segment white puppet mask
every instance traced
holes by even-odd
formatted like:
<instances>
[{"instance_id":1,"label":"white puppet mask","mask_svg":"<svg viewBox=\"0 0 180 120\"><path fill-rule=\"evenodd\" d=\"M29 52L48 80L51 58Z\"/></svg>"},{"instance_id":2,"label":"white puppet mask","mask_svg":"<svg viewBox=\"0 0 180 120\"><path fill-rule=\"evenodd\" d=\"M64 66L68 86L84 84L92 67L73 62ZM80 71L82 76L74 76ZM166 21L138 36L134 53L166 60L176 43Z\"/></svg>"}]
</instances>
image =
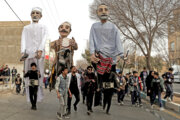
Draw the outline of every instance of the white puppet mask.
<instances>
[{"instance_id":1,"label":"white puppet mask","mask_svg":"<svg viewBox=\"0 0 180 120\"><path fill-rule=\"evenodd\" d=\"M97 10L97 14L100 20L107 20L108 18L109 13L108 8L106 5L103 4L99 6Z\"/></svg>"},{"instance_id":2,"label":"white puppet mask","mask_svg":"<svg viewBox=\"0 0 180 120\"><path fill-rule=\"evenodd\" d=\"M36 7L32 9L31 13L31 17L33 22L37 22L41 19L42 15L42 9L38 7Z\"/></svg>"}]
</instances>

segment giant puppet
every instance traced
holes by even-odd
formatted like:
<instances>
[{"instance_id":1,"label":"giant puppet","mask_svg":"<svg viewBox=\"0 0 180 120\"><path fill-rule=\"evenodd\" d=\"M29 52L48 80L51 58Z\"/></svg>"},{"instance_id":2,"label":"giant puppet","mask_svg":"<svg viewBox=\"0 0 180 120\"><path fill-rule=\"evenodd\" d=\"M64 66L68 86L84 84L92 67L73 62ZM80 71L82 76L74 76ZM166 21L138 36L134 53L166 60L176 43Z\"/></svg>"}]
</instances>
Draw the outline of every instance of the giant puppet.
<instances>
[{"instance_id":1,"label":"giant puppet","mask_svg":"<svg viewBox=\"0 0 180 120\"><path fill-rule=\"evenodd\" d=\"M27 73L31 68L31 64L34 63L37 65L37 68L40 73L41 77L38 80L38 86L37 97L37 101L41 101L43 98L43 87L42 89L43 84L44 66L45 47L45 45L47 34L47 29L44 25L40 24L39 25L39 21L42 17L42 9L38 7L33 7L31 13L32 23L26 26L24 26L22 34L21 43L21 45L22 61L24 57L25 58L27 59L24 59L24 72ZM30 82L31 80L29 78L25 78L25 83L27 98L28 101L30 101L29 95L30 91L29 90Z\"/></svg>"},{"instance_id":2,"label":"giant puppet","mask_svg":"<svg viewBox=\"0 0 180 120\"><path fill-rule=\"evenodd\" d=\"M56 55L54 62L56 72L56 76L58 76L60 74L62 67L68 67L69 71L70 69L70 68L73 64L73 58L74 50L77 50L78 48L77 44L74 38L72 36L72 39L68 38L69 33L70 35L71 29L71 24L68 22L63 22L59 27L58 29L60 34L60 35L59 39L52 42L51 43L51 48L54 49L55 53L55 57Z\"/></svg>"},{"instance_id":3,"label":"giant puppet","mask_svg":"<svg viewBox=\"0 0 180 120\"><path fill-rule=\"evenodd\" d=\"M111 105L111 101L114 89L115 88L117 88L119 91L119 82L115 73L116 71L116 64L117 60L116 57L119 56L123 58L124 58L122 42L120 38L120 34L118 28L112 23L108 21L108 17L109 13L108 6L104 4L102 4L98 6L97 10L97 14L100 20L100 22L94 23L91 28L89 42L90 42L90 46L91 60L97 71L98 75L98 87L104 89L103 109L105 109L107 103L107 108L106 113L109 114L109 110Z\"/></svg>"}]
</instances>

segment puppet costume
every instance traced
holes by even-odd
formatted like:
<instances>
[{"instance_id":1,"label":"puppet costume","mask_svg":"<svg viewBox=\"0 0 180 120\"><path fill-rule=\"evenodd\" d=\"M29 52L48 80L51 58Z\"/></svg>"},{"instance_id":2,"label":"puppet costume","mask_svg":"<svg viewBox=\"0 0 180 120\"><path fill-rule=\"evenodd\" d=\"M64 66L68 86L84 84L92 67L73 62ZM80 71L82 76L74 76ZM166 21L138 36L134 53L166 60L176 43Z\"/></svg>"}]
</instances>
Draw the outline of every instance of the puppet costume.
<instances>
[{"instance_id":1,"label":"puppet costume","mask_svg":"<svg viewBox=\"0 0 180 120\"><path fill-rule=\"evenodd\" d=\"M42 25L37 22L33 22L32 24L27 25L23 28L21 40L21 53L23 54L25 53L29 55L27 59L25 59L25 68L24 72L26 73L31 69L30 65L32 64L30 63L36 63L37 67L37 68L40 72L41 76L41 78L39 78L39 84L38 89L37 100L38 102L42 100L43 98L43 84L44 66L44 62L45 50L45 46L47 35L47 28L43 25ZM25 78L24 81L25 79L26 94L28 103L30 101L29 92L29 78ZM40 59L35 58L37 55L36 51L42 51L42 55L41 55ZM36 11L42 13L42 9L38 7L32 9L32 12Z\"/></svg>"}]
</instances>

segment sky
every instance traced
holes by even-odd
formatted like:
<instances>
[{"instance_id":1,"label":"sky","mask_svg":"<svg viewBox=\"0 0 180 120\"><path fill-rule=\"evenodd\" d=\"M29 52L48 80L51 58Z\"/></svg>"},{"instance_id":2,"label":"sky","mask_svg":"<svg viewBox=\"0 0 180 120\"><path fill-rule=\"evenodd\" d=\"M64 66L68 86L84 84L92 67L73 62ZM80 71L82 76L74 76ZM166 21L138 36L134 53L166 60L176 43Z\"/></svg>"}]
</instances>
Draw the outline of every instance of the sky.
<instances>
[{"instance_id":1,"label":"sky","mask_svg":"<svg viewBox=\"0 0 180 120\"><path fill-rule=\"evenodd\" d=\"M74 37L78 45L78 49L76 52L75 50L74 59L75 64L77 60L82 59L81 55L84 51L87 45L87 40L89 39L89 35L91 26L95 21L90 19L89 5L92 4L93 0L6 0L17 14L23 22L24 21L31 21L30 13L33 7L41 7L43 11L42 12L43 16L41 20L40 19L40 23L46 25L48 29L49 33L49 38L50 36L51 41L58 39L59 35L58 30L58 26L65 21L69 21L72 25L72 31L68 38L70 38ZM4 0L0 0L0 21L19 21L19 20L10 9L7 5Z\"/></svg>"}]
</instances>

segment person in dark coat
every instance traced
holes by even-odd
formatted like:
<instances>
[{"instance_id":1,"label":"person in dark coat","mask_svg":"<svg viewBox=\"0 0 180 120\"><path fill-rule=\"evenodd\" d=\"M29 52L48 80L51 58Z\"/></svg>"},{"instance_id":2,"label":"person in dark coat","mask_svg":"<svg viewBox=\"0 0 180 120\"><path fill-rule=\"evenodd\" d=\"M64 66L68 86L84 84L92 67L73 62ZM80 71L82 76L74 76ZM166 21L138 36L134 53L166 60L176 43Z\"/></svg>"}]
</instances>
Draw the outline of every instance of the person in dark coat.
<instances>
[{"instance_id":1,"label":"person in dark coat","mask_svg":"<svg viewBox=\"0 0 180 120\"><path fill-rule=\"evenodd\" d=\"M97 88L97 87L96 83L97 79L94 73L92 72L93 68L92 66L88 66L87 68L88 72L86 74L84 78L85 78L85 86L84 90L85 88L84 92L86 93L87 100L86 98L87 102L86 101L87 104L87 111L88 109L87 114L89 115L93 112L92 107L94 94Z\"/></svg>"},{"instance_id":2,"label":"person in dark coat","mask_svg":"<svg viewBox=\"0 0 180 120\"><path fill-rule=\"evenodd\" d=\"M150 102L152 102L152 92L151 88L152 90L151 83L154 78L154 71L150 71L150 72L146 79L147 95L148 96L150 97Z\"/></svg>"}]
</instances>

